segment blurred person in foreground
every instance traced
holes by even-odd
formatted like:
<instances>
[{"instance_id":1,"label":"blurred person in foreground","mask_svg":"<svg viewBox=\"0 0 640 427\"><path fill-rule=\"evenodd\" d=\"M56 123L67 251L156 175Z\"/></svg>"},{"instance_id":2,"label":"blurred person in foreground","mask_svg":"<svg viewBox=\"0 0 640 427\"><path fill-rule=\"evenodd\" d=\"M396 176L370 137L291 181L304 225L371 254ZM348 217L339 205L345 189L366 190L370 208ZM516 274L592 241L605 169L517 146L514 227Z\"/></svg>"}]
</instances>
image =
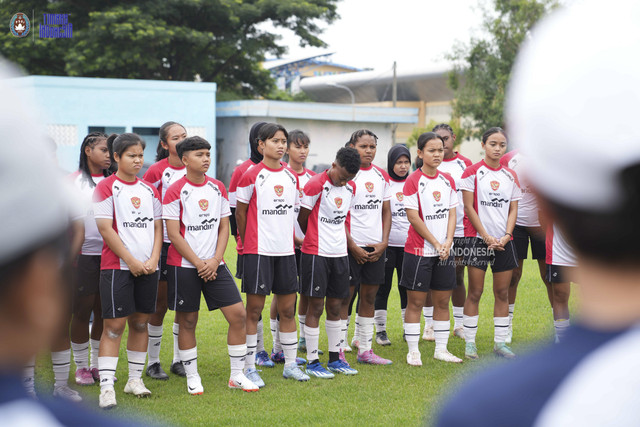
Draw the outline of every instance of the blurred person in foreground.
<instances>
[{"instance_id":1,"label":"blurred person in foreground","mask_svg":"<svg viewBox=\"0 0 640 427\"><path fill-rule=\"evenodd\" d=\"M7 78L14 77L8 65L0 61L0 99L13 101L0 104L0 183L2 190L0 202L0 324L0 424L5 425L35 425L39 426L84 425L90 420L92 426L125 425L120 421L90 413L79 405L63 400L38 401L28 396L21 377L22 368L41 350L49 349L55 339L66 305L66 295L60 269L69 253L67 231L69 226L70 204L63 180L51 155L51 150L35 118L32 106L26 103ZM25 173L25 161L37 173Z\"/></svg>"},{"instance_id":2,"label":"blurred person in foreground","mask_svg":"<svg viewBox=\"0 0 640 427\"><path fill-rule=\"evenodd\" d=\"M640 230L638 224L640 201L640 127L636 124L640 95L640 3L628 0L615 0L610 2L584 1L553 14L536 28L516 63L507 99L507 123L514 140L529 159L527 175L537 192L542 213L559 227L576 252L578 265L573 280L580 285L580 304L578 317L559 344L551 344L532 354L483 373L464 385L443 407L437 424L441 426L495 426L638 425L640 418ZM607 31L596 31L608 22Z\"/></svg>"}]
</instances>

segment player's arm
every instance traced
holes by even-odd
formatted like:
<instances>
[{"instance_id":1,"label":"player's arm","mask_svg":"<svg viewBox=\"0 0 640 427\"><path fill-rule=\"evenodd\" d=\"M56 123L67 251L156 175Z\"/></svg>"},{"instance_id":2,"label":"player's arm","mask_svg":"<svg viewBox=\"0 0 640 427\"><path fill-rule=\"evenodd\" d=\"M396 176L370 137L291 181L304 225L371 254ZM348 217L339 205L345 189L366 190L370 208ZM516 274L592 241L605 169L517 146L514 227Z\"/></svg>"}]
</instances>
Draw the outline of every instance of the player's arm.
<instances>
[{"instance_id":1,"label":"player's arm","mask_svg":"<svg viewBox=\"0 0 640 427\"><path fill-rule=\"evenodd\" d=\"M126 263L132 275L136 277L145 274L145 268L142 261L135 258L127 249L117 233L113 228L113 220L106 218L96 218L96 223L99 231L104 241L113 253Z\"/></svg>"},{"instance_id":2,"label":"player's arm","mask_svg":"<svg viewBox=\"0 0 640 427\"><path fill-rule=\"evenodd\" d=\"M382 217L383 233L382 242L368 246L375 248L373 252L369 253L369 261L374 262L378 260L384 253L388 245L389 236L391 227L391 216L390 201L384 201L382 207Z\"/></svg>"},{"instance_id":3,"label":"player's arm","mask_svg":"<svg viewBox=\"0 0 640 427\"><path fill-rule=\"evenodd\" d=\"M178 253L193 265L197 270L200 276L200 270L202 269L204 262L196 254L181 234L180 231L180 220L165 219L165 222L169 239Z\"/></svg>"},{"instance_id":4,"label":"player's arm","mask_svg":"<svg viewBox=\"0 0 640 427\"><path fill-rule=\"evenodd\" d=\"M163 240L163 223L161 219L155 219L154 222L154 243L152 251L151 257L143 263L146 271L145 274L153 274L157 269L160 257Z\"/></svg>"},{"instance_id":5,"label":"player's arm","mask_svg":"<svg viewBox=\"0 0 640 427\"><path fill-rule=\"evenodd\" d=\"M352 254L358 264L363 264L369 261L369 253L359 246L356 243L352 238L349 231L345 225L345 230L346 234L348 251Z\"/></svg>"},{"instance_id":6,"label":"player's arm","mask_svg":"<svg viewBox=\"0 0 640 427\"><path fill-rule=\"evenodd\" d=\"M492 245L498 242L496 238L488 234L481 221L478 214L473 205L474 199L474 193L471 191L463 189L463 194L464 208L468 218L475 229L482 238L487 245Z\"/></svg>"},{"instance_id":7,"label":"player's arm","mask_svg":"<svg viewBox=\"0 0 640 427\"><path fill-rule=\"evenodd\" d=\"M436 250L436 251L440 252L443 246L435 237L430 231L424 222L421 218L418 210L410 208L404 207L407 214L407 218L409 222L414 229L419 235L433 246Z\"/></svg>"},{"instance_id":8,"label":"player's arm","mask_svg":"<svg viewBox=\"0 0 640 427\"><path fill-rule=\"evenodd\" d=\"M84 220L79 218L78 220L74 220L71 224L72 238L70 248L70 259L73 260L81 251L82 246L84 242L85 237L85 233Z\"/></svg>"},{"instance_id":9,"label":"player's arm","mask_svg":"<svg viewBox=\"0 0 640 427\"><path fill-rule=\"evenodd\" d=\"M501 248L495 247L498 249L502 248L503 251L505 245L512 239L514 229L517 217L518 205L518 200L514 201L511 201L509 207L509 212L507 220L506 232L504 236L500 237L497 245Z\"/></svg>"},{"instance_id":10,"label":"player's arm","mask_svg":"<svg viewBox=\"0 0 640 427\"><path fill-rule=\"evenodd\" d=\"M453 237L455 233L456 226L457 220L456 211L456 207L452 207L449 211L446 239L441 250L440 257L441 260L445 260L449 257L451 248L453 244Z\"/></svg>"},{"instance_id":11,"label":"player's arm","mask_svg":"<svg viewBox=\"0 0 640 427\"><path fill-rule=\"evenodd\" d=\"M211 281L216 279L217 275L217 269L222 261L229 237L230 222L229 217L224 217L220 219L220 225L218 229L218 239L215 253L213 257L204 261L205 266L200 276L206 281Z\"/></svg>"},{"instance_id":12,"label":"player's arm","mask_svg":"<svg viewBox=\"0 0 640 427\"><path fill-rule=\"evenodd\" d=\"M242 203L244 202L237 201L236 208L236 220L238 228L238 232L242 241L245 242L245 234L246 230L247 218L248 204Z\"/></svg>"},{"instance_id":13,"label":"player's arm","mask_svg":"<svg viewBox=\"0 0 640 427\"><path fill-rule=\"evenodd\" d=\"M308 220L309 217L311 213L311 210L301 206L298 217L298 222L304 234L305 233L307 232Z\"/></svg>"}]
</instances>

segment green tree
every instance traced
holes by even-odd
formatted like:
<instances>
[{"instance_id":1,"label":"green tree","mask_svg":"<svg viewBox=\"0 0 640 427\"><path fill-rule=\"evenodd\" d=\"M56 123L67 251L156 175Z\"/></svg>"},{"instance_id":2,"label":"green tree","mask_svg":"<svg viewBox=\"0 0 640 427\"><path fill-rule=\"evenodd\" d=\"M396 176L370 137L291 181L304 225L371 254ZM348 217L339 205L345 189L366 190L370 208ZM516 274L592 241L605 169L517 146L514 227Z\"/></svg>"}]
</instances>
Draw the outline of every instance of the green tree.
<instances>
[{"instance_id":1,"label":"green tree","mask_svg":"<svg viewBox=\"0 0 640 427\"><path fill-rule=\"evenodd\" d=\"M335 0L180 0L133 0L116 2L110 1L103 2L88 0L41 0L23 1L8 0L0 2L0 17L8 19L16 12L21 11L31 17L31 10L35 11L35 20L32 24L32 31L37 31L37 25L43 23L42 13L68 13L73 27L73 39L44 39L28 37L19 40L7 32L0 35L0 54L22 66L28 74L34 74L192 81L199 78L203 81L216 82L227 94L233 93L239 96L266 96L274 90L274 84L267 70L262 69L261 64L266 54L281 56L286 52L286 46L281 45L279 36L264 29L266 23L291 30L298 38L301 46L326 46L320 38L320 22L333 22L337 17Z\"/></svg>"},{"instance_id":2,"label":"green tree","mask_svg":"<svg viewBox=\"0 0 640 427\"><path fill-rule=\"evenodd\" d=\"M483 5L482 37L472 37L468 43L455 46L452 53L447 58L455 64L449 75L449 85L455 92L455 99L453 103L453 116L464 118L463 127L468 130L471 136L479 137L485 129L495 126L502 126L504 122L504 109L505 91L519 47L528 36L535 23L557 5L557 0L491 0L492 8Z\"/></svg>"},{"instance_id":3,"label":"green tree","mask_svg":"<svg viewBox=\"0 0 640 427\"><path fill-rule=\"evenodd\" d=\"M418 139L421 134L426 132L430 132L437 124L442 123L434 120L430 120L430 122L424 127L417 127L413 129L411 135L407 139L406 146L411 147L417 144ZM462 127L459 119L453 118L449 122L445 122L450 125L453 131L456 136L456 140L454 144L454 148L455 147L459 146L467 135L469 133Z\"/></svg>"}]
</instances>

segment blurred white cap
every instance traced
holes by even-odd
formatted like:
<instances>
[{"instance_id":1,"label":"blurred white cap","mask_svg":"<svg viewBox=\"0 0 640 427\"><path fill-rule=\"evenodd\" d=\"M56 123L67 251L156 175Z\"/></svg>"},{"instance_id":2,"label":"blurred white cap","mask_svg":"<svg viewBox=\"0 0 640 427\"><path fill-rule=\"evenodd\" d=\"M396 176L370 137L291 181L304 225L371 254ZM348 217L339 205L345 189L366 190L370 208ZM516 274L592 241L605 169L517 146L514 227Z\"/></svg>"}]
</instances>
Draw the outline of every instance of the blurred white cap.
<instances>
[{"instance_id":1,"label":"blurred white cap","mask_svg":"<svg viewBox=\"0 0 640 427\"><path fill-rule=\"evenodd\" d=\"M631 0L610 0L605 2L599 1L582 1L553 13L536 27L517 59L508 92L506 113L511 139L528 158L528 178L544 196L568 206L591 211L606 211L616 209L622 201L623 193L618 180L620 170L640 162L640 2Z\"/></svg>"},{"instance_id":2,"label":"blurred white cap","mask_svg":"<svg viewBox=\"0 0 640 427\"><path fill-rule=\"evenodd\" d=\"M35 106L27 103L25 96L16 89L9 78L18 76L11 66L0 58L0 158L0 264L11 261L62 233L69 224L69 193L55 162L55 149L46 138L42 124L38 120Z\"/></svg>"}]
</instances>

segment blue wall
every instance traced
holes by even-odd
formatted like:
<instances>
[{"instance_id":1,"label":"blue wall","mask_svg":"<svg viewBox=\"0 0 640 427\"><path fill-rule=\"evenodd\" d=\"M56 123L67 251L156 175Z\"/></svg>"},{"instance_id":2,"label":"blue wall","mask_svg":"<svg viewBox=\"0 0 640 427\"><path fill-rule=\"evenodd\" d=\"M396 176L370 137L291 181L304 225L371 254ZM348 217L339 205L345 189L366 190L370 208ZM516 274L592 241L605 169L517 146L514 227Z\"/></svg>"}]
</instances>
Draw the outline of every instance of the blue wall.
<instances>
[{"instance_id":1,"label":"blue wall","mask_svg":"<svg viewBox=\"0 0 640 427\"><path fill-rule=\"evenodd\" d=\"M47 125L77 125L77 142L58 145L58 158L61 167L69 171L76 170L80 145L89 127L124 127L126 132L131 132L133 127L158 128L166 121L176 121L188 128L193 127L204 128L206 139L212 144L212 156L216 155L215 121L216 117L216 83L179 82L165 81L39 76L14 78L16 85L28 91L42 107ZM146 141L155 141L147 146L145 153L145 163L153 163L158 137L146 137ZM215 161L208 174L215 176Z\"/></svg>"}]
</instances>

